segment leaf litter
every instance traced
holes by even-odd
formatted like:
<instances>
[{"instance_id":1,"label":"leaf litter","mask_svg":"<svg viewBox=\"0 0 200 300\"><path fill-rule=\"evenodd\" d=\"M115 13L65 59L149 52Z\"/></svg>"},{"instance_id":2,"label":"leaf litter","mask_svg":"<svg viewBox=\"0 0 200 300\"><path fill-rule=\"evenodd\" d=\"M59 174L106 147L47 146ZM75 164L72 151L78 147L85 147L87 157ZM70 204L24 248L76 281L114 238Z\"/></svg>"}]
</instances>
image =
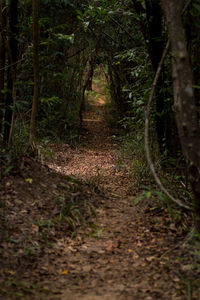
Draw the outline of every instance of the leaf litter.
<instances>
[{"instance_id":1,"label":"leaf litter","mask_svg":"<svg viewBox=\"0 0 200 300\"><path fill-rule=\"evenodd\" d=\"M102 95L95 102L90 99L90 108L85 114L84 125L86 129L83 136L85 140L83 144L76 148L63 144L57 145L53 144L49 145L55 153L53 158L44 165L32 159L24 158L25 162L19 174L7 175L2 179L0 191L1 208L0 221L0 291L1 299L31 299L92 300L121 299L125 300L140 299L199 299L198 288L192 290L190 280L195 282L197 287L200 286L198 266L194 264L194 257L185 243L186 232L178 225L164 208L152 209L155 205L150 199L134 204L137 191L126 169L116 169L115 147L121 147L112 141L115 134L112 129L108 128L104 120L104 99Z\"/></svg>"}]
</instances>

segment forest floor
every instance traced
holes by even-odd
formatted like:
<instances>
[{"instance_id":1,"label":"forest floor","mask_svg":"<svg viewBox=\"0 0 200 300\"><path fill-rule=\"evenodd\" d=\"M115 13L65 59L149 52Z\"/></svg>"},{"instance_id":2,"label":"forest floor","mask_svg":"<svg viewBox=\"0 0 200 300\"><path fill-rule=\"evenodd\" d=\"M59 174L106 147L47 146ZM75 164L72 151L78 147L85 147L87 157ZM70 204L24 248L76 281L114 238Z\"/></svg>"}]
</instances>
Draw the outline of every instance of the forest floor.
<instances>
[{"instance_id":1,"label":"forest floor","mask_svg":"<svg viewBox=\"0 0 200 300\"><path fill-rule=\"evenodd\" d=\"M154 204L150 200L134 205L134 200L138 196L138 192L134 185L134 180L127 169L118 169L115 151L121 147L116 141L117 129L110 129L105 121L105 96L100 94L102 89L98 86L98 97L90 97L88 108L84 115L84 142L76 147L72 147L67 144L53 144L49 145L55 154L45 163L48 167L28 158L22 158L20 174L11 174L3 179L0 190L1 209L0 282L0 299L29 299L94 300L173 299L200 299L197 288L192 290L192 280L199 284L198 271L193 269L194 263L193 256L187 242L187 236L182 226L162 207L155 209Z\"/></svg>"}]
</instances>

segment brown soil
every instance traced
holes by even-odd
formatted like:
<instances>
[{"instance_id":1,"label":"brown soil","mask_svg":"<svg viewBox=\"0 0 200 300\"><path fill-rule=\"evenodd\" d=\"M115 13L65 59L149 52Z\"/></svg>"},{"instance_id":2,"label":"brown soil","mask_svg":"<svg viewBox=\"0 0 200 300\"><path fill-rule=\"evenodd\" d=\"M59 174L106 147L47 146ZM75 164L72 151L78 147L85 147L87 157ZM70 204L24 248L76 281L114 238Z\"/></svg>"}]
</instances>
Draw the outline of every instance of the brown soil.
<instances>
[{"instance_id":1,"label":"brown soil","mask_svg":"<svg viewBox=\"0 0 200 300\"><path fill-rule=\"evenodd\" d=\"M120 147L113 138L113 131L109 129L105 121L105 101L103 95L94 99L90 98L89 108L84 116L85 140L83 145L75 148L65 144L51 146L55 153L52 161L48 162L49 169L38 164L28 159L24 159L23 166L27 164L23 176L11 176L4 181L4 188L0 193L0 197L6 199L5 215L1 224L1 229L4 234L2 238L1 251L0 291L3 299L42 299L81 300L156 299L198 299L197 290L190 293L192 298L189 298L181 276L194 278L194 273L191 269L192 260L186 247L183 229L163 208L154 208L154 203L141 202L137 207L133 202L136 192L132 178L127 170L117 170L115 150ZM35 221L56 219L60 213L61 202L55 200L63 197L78 204L86 200L96 211L96 217L92 217L86 210L82 209L86 221L84 226L74 226L76 233L76 237L69 237L69 230L73 233L73 228L66 227L65 224L55 227L44 223Z\"/></svg>"}]
</instances>

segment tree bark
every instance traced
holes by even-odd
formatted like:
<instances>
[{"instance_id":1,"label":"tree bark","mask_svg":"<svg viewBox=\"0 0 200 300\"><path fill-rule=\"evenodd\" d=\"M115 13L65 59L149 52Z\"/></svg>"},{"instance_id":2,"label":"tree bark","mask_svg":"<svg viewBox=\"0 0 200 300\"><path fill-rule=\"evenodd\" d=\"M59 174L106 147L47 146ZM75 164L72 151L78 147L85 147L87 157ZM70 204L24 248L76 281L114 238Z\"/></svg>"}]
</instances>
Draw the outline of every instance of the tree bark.
<instances>
[{"instance_id":1,"label":"tree bark","mask_svg":"<svg viewBox=\"0 0 200 300\"><path fill-rule=\"evenodd\" d=\"M196 228L200 233L200 132L198 110L197 111L196 101L193 89L193 76L187 50L187 46L185 33L181 15L182 15L183 4L183 0L162 0L163 8L166 16L172 53L173 75L174 103L175 116L183 153L187 164L189 178L194 196L194 206L196 218Z\"/></svg>"},{"instance_id":2,"label":"tree bark","mask_svg":"<svg viewBox=\"0 0 200 300\"><path fill-rule=\"evenodd\" d=\"M8 64L9 66L7 70L7 90L5 98L5 107L4 128L3 141L5 145L8 145L12 120L12 115L13 111L12 107L14 107L13 90L14 83L16 78L16 64L18 57L18 39L17 41L18 33L18 0L10 0L9 5L8 31L8 41L7 45L8 59Z\"/></svg>"},{"instance_id":3,"label":"tree bark","mask_svg":"<svg viewBox=\"0 0 200 300\"><path fill-rule=\"evenodd\" d=\"M36 119L38 110L39 98L39 26L38 22L39 8L39 1L37 0L33 0L32 4L33 18L33 44L34 60L33 65L34 63L34 91L32 104L32 108L30 126L30 130L29 143L31 147L34 147L34 143L36 136Z\"/></svg>"},{"instance_id":4,"label":"tree bark","mask_svg":"<svg viewBox=\"0 0 200 300\"><path fill-rule=\"evenodd\" d=\"M139 22L142 34L143 34L146 46L151 60L153 71L156 73L162 54L164 47L162 36L162 11L161 2L157 0L145 0L145 10L141 3L135 0L132 0L133 5L136 12L140 17L145 13L145 20L141 17ZM166 127L164 118L163 114L165 107L165 102L164 104L165 96L163 92L164 82L164 72L162 72L162 76L159 76L155 92L156 98L156 109L155 124L156 128L157 138L159 149L162 155L166 149L164 145L164 140L166 136Z\"/></svg>"},{"instance_id":5,"label":"tree bark","mask_svg":"<svg viewBox=\"0 0 200 300\"><path fill-rule=\"evenodd\" d=\"M5 63L5 40L5 36L6 18L6 5L4 0L3 0L1 1L0 2L0 134L2 133L3 117L4 99L4 92L3 94L4 87Z\"/></svg>"}]
</instances>

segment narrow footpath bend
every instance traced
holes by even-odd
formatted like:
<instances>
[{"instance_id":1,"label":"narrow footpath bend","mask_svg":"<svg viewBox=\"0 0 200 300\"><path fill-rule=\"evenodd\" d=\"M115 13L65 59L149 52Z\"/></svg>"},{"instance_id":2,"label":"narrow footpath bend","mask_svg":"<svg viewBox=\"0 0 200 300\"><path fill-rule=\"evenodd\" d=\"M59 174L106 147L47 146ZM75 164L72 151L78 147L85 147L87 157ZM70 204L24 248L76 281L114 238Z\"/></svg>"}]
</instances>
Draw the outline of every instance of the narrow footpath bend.
<instances>
[{"instance_id":1,"label":"narrow footpath bend","mask_svg":"<svg viewBox=\"0 0 200 300\"><path fill-rule=\"evenodd\" d=\"M147 207L138 209L133 203L133 195L128 195L129 180L128 173L117 170L114 152L116 146L112 137L112 133L107 126L104 118L105 110L105 100L103 95L95 101L90 100L90 109L84 114L84 128L86 128L86 144L77 149L72 149L66 145L57 146L55 161L49 166L66 175L74 175L87 181L92 184L100 180L100 185L105 189L106 195L97 211L97 219L95 223L94 234L82 235L81 240L73 242L73 244L67 246L66 256L67 268L67 274L60 279L54 278L55 286L61 289L61 294L49 299L75 300L79 299L84 300L147 299L187 299L185 292L180 288L179 279L174 268L176 264L173 248L177 243L177 233L168 227L168 216L163 213L155 213Z\"/></svg>"}]
</instances>

